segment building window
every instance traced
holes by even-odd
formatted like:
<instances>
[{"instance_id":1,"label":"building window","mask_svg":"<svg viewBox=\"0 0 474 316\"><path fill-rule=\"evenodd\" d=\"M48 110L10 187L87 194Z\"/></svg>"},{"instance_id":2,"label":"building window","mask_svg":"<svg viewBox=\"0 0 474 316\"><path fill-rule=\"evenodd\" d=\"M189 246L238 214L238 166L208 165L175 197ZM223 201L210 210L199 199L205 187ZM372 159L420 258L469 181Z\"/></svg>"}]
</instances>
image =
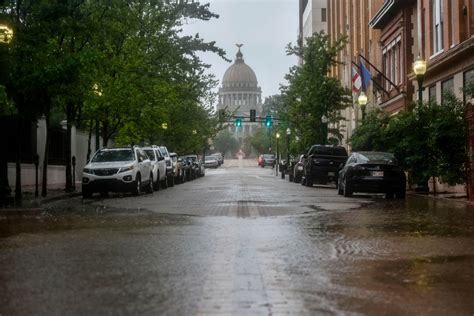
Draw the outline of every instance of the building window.
<instances>
[{"instance_id":1,"label":"building window","mask_svg":"<svg viewBox=\"0 0 474 316\"><path fill-rule=\"evenodd\" d=\"M322 8L321 11L321 20L322 22L326 22L327 20L327 15L326 8Z\"/></svg>"},{"instance_id":2,"label":"building window","mask_svg":"<svg viewBox=\"0 0 474 316\"><path fill-rule=\"evenodd\" d=\"M397 37L396 39L384 47L382 51L383 55L384 74L390 81L397 85L398 85L402 82L401 67L402 63L401 46L401 37ZM388 91L395 88L389 81L385 80L385 87Z\"/></svg>"},{"instance_id":3,"label":"building window","mask_svg":"<svg viewBox=\"0 0 474 316\"><path fill-rule=\"evenodd\" d=\"M436 101L437 97L436 99L436 85L434 85L429 87L429 101Z\"/></svg>"},{"instance_id":4,"label":"building window","mask_svg":"<svg viewBox=\"0 0 474 316\"><path fill-rule=\"evenodd\" d=\"M433 55L443 50L443 10L444 12L443 0L431 0L432 20L432 32L433 36L432 40L433 44Z\"/></svg>"},{"instance_id":5,"label":"building window","mask_svg":"<svg viewBox=\"0 0 474 316\"><path fill-rule=\"evenodd\" d=\"M464 73L464 78L463 83L464 91L463 95L464 103L466 103L469 97L470 98L474 98L474 96L471 96L467 95L466 89L473 81L474 83L474 68L469 70Z\"/></svg>"},{"instance_id":6,"label":"building window","mask_svg":"<svg viewBox=\"0 0 474 316\"><path fill-rule=\"evenodd\" d=\"M442 82L442 102L443 104L446 94L454 94L454 79L452 78L449 79Z\"/></svg>"}]
</instances>

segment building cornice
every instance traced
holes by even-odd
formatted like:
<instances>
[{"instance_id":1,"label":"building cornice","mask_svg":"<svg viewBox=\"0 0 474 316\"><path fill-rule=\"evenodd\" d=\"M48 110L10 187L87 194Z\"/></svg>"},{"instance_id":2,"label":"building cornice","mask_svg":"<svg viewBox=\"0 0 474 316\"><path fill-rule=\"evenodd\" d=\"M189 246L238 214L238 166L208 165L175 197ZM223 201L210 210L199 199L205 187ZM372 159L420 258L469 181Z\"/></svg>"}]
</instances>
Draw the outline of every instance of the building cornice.
<instances>
[{"instance_id":1,"label":"building cornice","mask_svg":"<svg viewBox=\"0 0 474 316\"><path fill-rule=\"evenodd\" d=\"M389 1L384 1L384 3L377 13L375 15L369 22L369 26L372 28L377 29L382 27L385 20L388 16L388 15L394 7L397 1L393 0L387 0Z\"/></svg>"}]
</instances>

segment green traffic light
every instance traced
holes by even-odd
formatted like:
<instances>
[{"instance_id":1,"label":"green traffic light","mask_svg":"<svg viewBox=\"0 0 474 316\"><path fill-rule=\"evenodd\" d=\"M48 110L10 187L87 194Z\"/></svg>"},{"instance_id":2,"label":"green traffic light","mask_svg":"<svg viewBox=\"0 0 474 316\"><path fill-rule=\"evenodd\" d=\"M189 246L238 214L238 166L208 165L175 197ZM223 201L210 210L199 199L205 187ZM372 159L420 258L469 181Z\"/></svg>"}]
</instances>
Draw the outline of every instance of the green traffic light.
<instances>
[{"instance_id":1,"label":"green traffic light","mask_svg":"<svg viewBox=\"0 0 474 316\"><path fill-rule=\"evenodd\" d=\"M235 122L236 127L241 127L242 126L242 122L241 118L237 118Z\"/></svg>"},{"instance_id":2,"label":"green traffic light","mask_svg":"<svg viewBox=\"0 0 474 316\"><path fill-rule=\"evenodd\" d=\"M265 126L268 128L270 128L272 125L272 117L269 115L266 116Z\"/></svg>"}]
</instances>

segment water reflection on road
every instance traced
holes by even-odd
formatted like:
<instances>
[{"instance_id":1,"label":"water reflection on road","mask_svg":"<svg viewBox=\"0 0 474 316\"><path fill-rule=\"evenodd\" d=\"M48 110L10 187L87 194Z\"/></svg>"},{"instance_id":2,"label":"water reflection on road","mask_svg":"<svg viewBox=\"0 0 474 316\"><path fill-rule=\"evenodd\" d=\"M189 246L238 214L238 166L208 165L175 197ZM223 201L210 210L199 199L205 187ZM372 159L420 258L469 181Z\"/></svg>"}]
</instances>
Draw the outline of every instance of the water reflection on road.
<instances>
[{"instance_id":1,"label":"water reflection on road","mask_svg":"<svg viewBox=\"0 0 474 316\"><path fill-rule=\"evenodd\" d=\"M18 221L11 219L2 223L2 238L0 242L0 280L0 313L5 314L102 314L106 313L147 314L163 313L176 314L311 314L323 312L400 313L424 313L457 314L468 313L474 310L472 291L474 283L474 218L472 210L464 205L411 197L405 202L381 202L363 209L335 212L321 210L306 216L245 218L219 217L174 217L145 213L115 213L50 216Z\"/></svg>"}]
</instances>

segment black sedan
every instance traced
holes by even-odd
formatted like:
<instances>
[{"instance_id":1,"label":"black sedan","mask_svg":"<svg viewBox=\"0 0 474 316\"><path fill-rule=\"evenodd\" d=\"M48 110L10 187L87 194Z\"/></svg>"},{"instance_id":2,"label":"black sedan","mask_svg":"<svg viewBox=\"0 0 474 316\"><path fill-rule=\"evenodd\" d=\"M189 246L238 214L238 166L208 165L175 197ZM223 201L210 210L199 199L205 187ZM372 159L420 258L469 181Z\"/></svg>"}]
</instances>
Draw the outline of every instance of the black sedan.
<instances>
[{"instance_id":1,"label":"black sedan","mask_svg":"<svg viewBox=\"0 0 474 316\"><path fill-rule=\"evenodd\" d=\"M398 198L405 198L406 177L404 171L397 165L395 157L391 153L379 152L353 152L347 160L344 167L340 170L338 178L338 194L348 197L355 192L378 193L385 193L387 198L392 198L395 196Z\"/></svg>"}]
</instances>

